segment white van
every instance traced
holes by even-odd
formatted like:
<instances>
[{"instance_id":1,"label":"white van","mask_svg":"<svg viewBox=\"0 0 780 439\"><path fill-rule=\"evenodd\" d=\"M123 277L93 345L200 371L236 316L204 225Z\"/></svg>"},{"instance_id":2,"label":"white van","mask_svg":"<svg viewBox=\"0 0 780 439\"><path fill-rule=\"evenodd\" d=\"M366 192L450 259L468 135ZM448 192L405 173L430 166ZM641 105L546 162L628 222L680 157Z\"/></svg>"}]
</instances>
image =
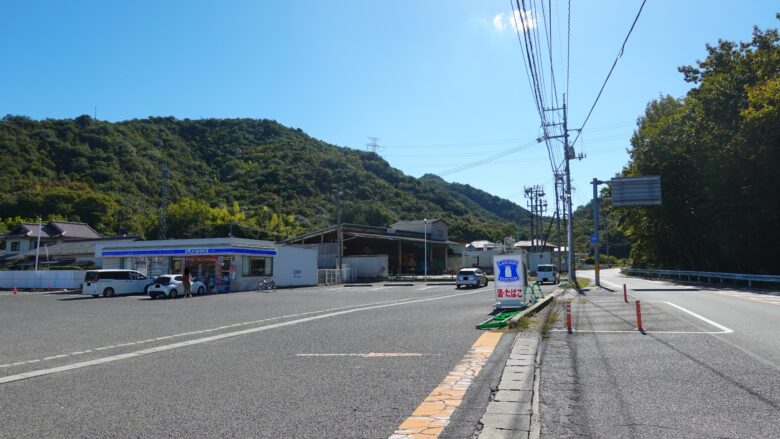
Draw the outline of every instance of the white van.
<instances>
[{"instance_id":1,"label":"white van","mask_svg":"<svg viewBox=\"0 0 780 439\"><path fill-rule=\"evenodd\" d=\"M559 282L559 275L557 269L555 265L549 264L540 264L537 268L537 272L536 281L540 283L549 282L556 284Z\"/></svg>"},{"instance_id":2,"label":"white van","mask_svg":"<svg viewBox=\"0 0 780 439\"><path fill-rule=\"evenodd\" d=\"M85 273L85 278L82 284L82 294L97 297L101 295L104 297L110 297L120 294L146 293L146 289L154 281L143 274L132 270L108 269L101 269L99 270L90 270Z\"/></svg>"}]
</instances>

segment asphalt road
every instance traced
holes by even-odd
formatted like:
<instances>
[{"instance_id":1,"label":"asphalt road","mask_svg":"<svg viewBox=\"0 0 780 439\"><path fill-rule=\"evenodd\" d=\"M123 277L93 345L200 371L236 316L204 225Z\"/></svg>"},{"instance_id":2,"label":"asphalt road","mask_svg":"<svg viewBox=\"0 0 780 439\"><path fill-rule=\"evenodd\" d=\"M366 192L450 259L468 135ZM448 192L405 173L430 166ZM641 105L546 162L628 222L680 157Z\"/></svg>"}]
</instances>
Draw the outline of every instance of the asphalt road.
<instances>
[{"instance_id":1,"label":"asphalt road","mask_svg":"<svg viewBox=\"0 0 780 439\"><path fill-rule=\"evenodd\" d=\"M641 437L646 438L713 437L775 438L780 436L780 353L780 297L775 293L707 287L622 277L614 270L601 270L602 283L615 292L594 289L571 297L574 333L570 335L565 331L565 312L562 303L557 304L558 321L543 345L541 384L542 437ZM641 304L644 335L636 331L636 310L634 302L638 298ZM627 284L631 304L623 303L622 283ZM577 273L592 277L593 272Z\"/></svg>"},{"instance_id":2,"label":"asphalt road","mask_svg":"<svg viewBox=\"0 0 780 439\"><path fill-rule=\"evenodd\" d=\"M141 296L98 298L41 293L0 296L0 437L192 437L387 438L443 380L481 334L473 326L488 317L493 301L492 283L488 288L457 290L453 285L386 287L377 284L371 287L323 287L283 290L273 293L247 292L172 300L151 301ZM504 336L442 437L469 437L490 394L490 383L497 381L511 341Z\"/></svg>"}]
</instances>

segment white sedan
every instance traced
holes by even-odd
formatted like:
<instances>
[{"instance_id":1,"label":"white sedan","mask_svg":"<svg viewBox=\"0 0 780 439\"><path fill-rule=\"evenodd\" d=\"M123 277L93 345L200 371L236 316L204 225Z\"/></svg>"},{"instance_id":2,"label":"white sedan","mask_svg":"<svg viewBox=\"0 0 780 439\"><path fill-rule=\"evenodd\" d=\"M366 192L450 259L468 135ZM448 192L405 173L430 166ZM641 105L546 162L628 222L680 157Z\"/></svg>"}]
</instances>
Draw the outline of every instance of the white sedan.
<instances>
[{"instance_id":1,"label":"white sedan","mask_svg":"<svg viewBox=\"0 0 780 439\"><path fill-rule=\"evenodd\" d=\"M180 274L165 274L156 278L153 284L148 287L148 293L151 299L155 299L159 296L163 296L169 298L174 298L184 294L183 276ZM191 282L191 290L193 294L201 295L205 294L206 290L205 284L203 282L193 279Z\"/></svg>"}]
</instances>

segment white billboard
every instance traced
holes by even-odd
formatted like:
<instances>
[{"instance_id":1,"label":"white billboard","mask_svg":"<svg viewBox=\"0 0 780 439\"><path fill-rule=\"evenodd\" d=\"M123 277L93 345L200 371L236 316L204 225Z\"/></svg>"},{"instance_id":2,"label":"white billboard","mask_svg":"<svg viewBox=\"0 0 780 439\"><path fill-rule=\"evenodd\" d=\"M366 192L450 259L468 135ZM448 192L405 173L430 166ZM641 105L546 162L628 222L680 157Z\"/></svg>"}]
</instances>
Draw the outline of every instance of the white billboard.
<instances>
[{"instance_id":1,"label":"white billboard","mask_svg":"<svg viewBox=\"0 0 780 439\"><path fill-rule=\"evenodd\" d=\"M516 307L526 306L526 301L524 296L525 272L523 258L521 254L509 254L505 255L496 255L493 260L495 279L494 283L497 304L497 308Z\"/></svg>"}]
</instances>

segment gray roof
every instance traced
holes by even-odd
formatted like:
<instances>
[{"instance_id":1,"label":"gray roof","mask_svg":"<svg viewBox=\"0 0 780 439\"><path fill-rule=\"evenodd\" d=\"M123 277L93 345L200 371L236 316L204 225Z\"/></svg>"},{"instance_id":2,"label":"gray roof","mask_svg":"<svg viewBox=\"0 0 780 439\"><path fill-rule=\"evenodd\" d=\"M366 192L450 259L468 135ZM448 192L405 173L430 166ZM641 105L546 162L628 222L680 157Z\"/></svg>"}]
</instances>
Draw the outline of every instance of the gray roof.
<instances>
[{"instance_id":1,"label":"gray roof","mask_svg":"<svg viewBox=\"0 0 780 439\"><path fill-rule=\"evenodd\" d=\"M126 236L122 237L113 237L96 239L67 241L44 247L42 244L40 251L39 257L45 257L47 251L50 258L59 258L67 256L85 255L90 255L94 256L96 248L96 244L100 242L110 241L119 243L135 241L139 238L135 236ZM19 258L34 257L36 253L34 249L18 255Z\"/></svg>"},{"instance_id":2,"label":"gray roof","mask_svg":"<svg viewBox=\"0 0 780 439\"><path fill-rule=\"evenodd\" d=\"M411 226L424 225L426 222L423 218L423 220L400 221L399 221L390 225L390 228L396 228L399 226ZM435 222L444 222L446 225L446 221L442 219L428 219L427 222L429 225Z\"/></svg>"},{"instance_id":3,"label":"gray roof","mask_svg":"<svg viewBox=\"0 0 780 439\"><path fill-rule=\"evenodd\" d=\"M40 235L41 239L60 237L64 239L96 239L104 237L85 223L58 221L50 221L40 226L38 223L21 223L11 232L0 237L6 238L15 237L25 237L37 239L40 231Z\"/></svg>"}]
</instances>

